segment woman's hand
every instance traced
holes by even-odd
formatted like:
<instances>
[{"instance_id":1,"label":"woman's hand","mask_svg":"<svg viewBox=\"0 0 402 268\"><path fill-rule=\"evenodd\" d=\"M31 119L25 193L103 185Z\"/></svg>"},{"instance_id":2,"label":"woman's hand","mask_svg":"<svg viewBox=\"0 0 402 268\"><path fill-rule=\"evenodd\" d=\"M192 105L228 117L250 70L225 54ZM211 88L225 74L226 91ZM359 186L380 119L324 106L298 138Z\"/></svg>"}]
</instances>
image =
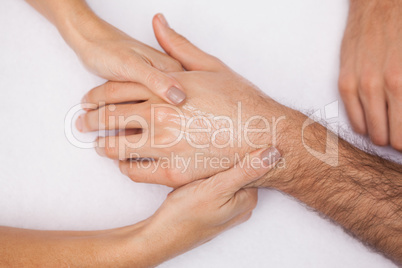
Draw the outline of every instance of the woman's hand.
<instances>
[{"instance_id":1,"label":"woman's hand","mask_svg":"<svg viewBox=\"0 0 402 268\"><path fill-rule=\"evenodd\" d=\"M45 231L21 229L0 226L0 247L3 251L0 255L0 266L13 267L153 267L210 240L220 233L247 220L250 216L257 203L257 188L242 188L253 182L266 173L278 162L278 156L274 147L253 152L242 162L231 169L204 180L197 181L175 190L169 194L166 200L154 215L143 221L133 225L116 229L96 231Z\"/></svg>"},{"instance_id":2,"label":"woman's hand","mask_svg":"<svg viewBox=\"0 0 402 268\"><path fill-rule=\"evenodd\" d=\"M163 100L149 92L142 84L109 82L92 90L84 98L94 109L79 117L77 121L77 128L85 132L103 129L126 129L117 136L100 137L97 143L97 152L101 155L120 160L121 171L135 181L139 182L156 183L176 187L192 181L210 176L231 166L248 152L277 143L277 136L285 119L280 117L282 106L265 95L256 87L232 71L217 59L201 51L160 21L158 15L154 20L155 33L162 47L186 68L189 72L175 72L170 74L185 87L188 97L185 104L177 107L165 104ZM225 161L225 166L216 165L215 161ZM132 162L133 158L143 160Z\"/></svg>"},{"instance_id":3,"label":"woman's hand","mask_svg":"<svg viewBox=\"0 0 402 268\"><path fill-rule=\"evenodd\" d=\"M155 265L204 243L210 240L222 232L249 219L257 203L257 188L243 188L268 172L278 161L280 156L275 148L271 147L267 149L261 149L253 152L229 170L217 174L205 180L199 180L186 185L171 192L160 208L152 217L148 219L141 236L146 239L148 244L152 245L151 254L147 254L147 258L150 262L145 266Z\"/></svg>"},{"instance_id":4,"label":"woman's hand","mask_svg":"<svg viewBox=\"0 0 402 268\"><path fill-rule=\"evenodd\" d=\"M136 40L107 23L99 19L88 24L97 26L91 26L89 33L81 29L83 33L78 42L71 42L72 46L87 68L97 75L112 81L128 81L140 83L167 102L175 105L180 104L186 97L182 87L178 81L165 73L183 71L183 68L179 62L165 54L158 51Z\"/></svg>"},{"instance_id":5,"label":"woman's hand","mask_svg":"<svg viewBox=\"0 0 402 268\"><path fill-rule=\"evenodd\" d=\"M182 66L175 60L165 54L158 51L134 39L101 19L94 14L86 4L84 0L62 0L58 1L48 0L25 0L28 2L51 21L58 29L60 33L89 70L99 76L112 81L127 81L136 82L144 85L155 94L169 103L176 105L184 101L186 96L181 85L173 78L165 73L168 72L175 72L183 70Z\"/></svg>"},{"instance_id":6,"label":"woman's hand","mask_svg":"<svg viewBox=\"0 0 402 268\"><path fill-rule=\"evenodd\" d=\"M341 54L341 66L339 80L339 90L354 130L361 134L368 134L374 144L383 146L390 144L397 150L402 150L402 8L401 1L383 0L366 1L362 0L351 0L348 22L344 35Z\"/></svg>"}]
</instances>

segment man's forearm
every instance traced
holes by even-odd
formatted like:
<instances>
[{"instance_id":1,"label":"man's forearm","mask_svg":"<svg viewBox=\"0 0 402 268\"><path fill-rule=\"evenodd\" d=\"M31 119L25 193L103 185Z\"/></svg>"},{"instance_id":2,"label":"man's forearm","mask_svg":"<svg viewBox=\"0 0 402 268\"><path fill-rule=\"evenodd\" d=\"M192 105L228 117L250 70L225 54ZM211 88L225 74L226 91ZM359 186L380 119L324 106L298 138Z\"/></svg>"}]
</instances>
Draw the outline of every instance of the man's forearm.
<instances>
[{"instance_id":1,"label":"man's forearm","mask_svg":"<svg viewBox=\"0 0 402 268\"><path fill-rule=\"evenodd\" d=\"M324 214L341 225L364 242L372 246L391 258L402 263L402 166L368 154L352 146L327 130L316 122L301 131L305 116L292 111L293 117L289 120L293 122L278 139L278 146L282 151L285 168L277 169L258 182L258 186L275 188L293 196L309 206ZM314 156L307 148L324 154Z\"/></svg>"}]
</instances>

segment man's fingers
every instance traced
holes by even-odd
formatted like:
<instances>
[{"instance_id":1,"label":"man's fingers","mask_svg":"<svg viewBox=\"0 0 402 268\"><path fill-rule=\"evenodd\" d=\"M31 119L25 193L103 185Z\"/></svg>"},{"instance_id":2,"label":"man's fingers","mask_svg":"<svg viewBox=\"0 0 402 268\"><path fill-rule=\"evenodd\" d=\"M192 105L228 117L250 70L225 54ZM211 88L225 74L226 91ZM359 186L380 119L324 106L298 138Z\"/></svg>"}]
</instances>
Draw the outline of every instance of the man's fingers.
<instances>
[{"instance_id":1,"label":"man's fingers","mask_svg":"<svg viewBox=\"0 0 402 268\"><path fill-rule=\"evenodd\" d=\"M274 167L276 163L280 160L281 156L278 150L274 147L271 147L267 149L261 149L253 152L246 156L243 160L238 163L236 163L234 167L226 171L222 172L218 174L213 177L213 183L217 184L220 188L223 193L233 194L243 187L252 182L258 179L265 174Z\"/></svg>"},{"instance_id":2,"label":"man's fingers","mask_svg":"<svg viewBox=\"0 0 402 268\"><path fill-rule=\"evenodd\" d=\"M119 82L109 81L101 85L92 89L83 97L82 101L82 105L85 110L97 109L102 106L110 104L115 104L128 102L141 101L145 101L152 97L153 94L143 85L138 83L128 82Z\"/></svg>"},{"instance_id":3,"label":"man's fingers","mask_svg":"<svg viewBox=\"0 0 402 268\"><path fill-rule=\"evenodd\" d=\"M218 70L224 68L224 64L216 58L204 52L195 46L191 43L185 38L177 33L171 28L169 26L166 20L162 14L157 14L153 20L153 26L156 38L163 49L171 56L180 62L186 70L190 70L192 71L196 70L203 71L213 71Z\"/></svg>"},{"instance_id":4,"label":"man's fingers","mask_svg":"<svg viewBox=\"0 0 402 268\"><path fill-rule=\"evenodd\" d=\"M373 143L380 146L384 146L389 143L388 122L386 102L384 94L383 85L380 79L376 80L371 78L368 82L363 80L360 85L359 92L361 101L363 105L369 136Z\"/></svg>"},{"instance_id":5,"label":"man's fingers","mask_svg":"<svg viewBox=\"0 0 402 268\"><path fill-rule=\"evenodd\" d=\"M169 187L177 187L181 186L187 182L181 179L182 175L180 170L173 168L175 167L167 168L162 168L159 166L158 159L140 159L142 160L135 161L127 160L123 161L119 161L119 167L121 172L135 182L141 183L145 183L165 185Z\"/></svg>"},{"instance_id":6,"label":"man's fingers","mask_svg":"<svg viewBox=\"0 0 402 268\"><path fill-rule=\"evenodd\" d=\"M397 98L394 98L390 97L388 101L388 115L389 119L390 135L390 143L392 147L399 151L402 151L402 99L401 97Z\"/></svg>"},{"instance_id":7,"label":"man's fingers","mask_svg":"<svg viewBox=\"0 0 402 268\"><path fill-rule=\"evenodd\" d=\"M150 109L151 105L149 102L142 102L140 103L131 104L129 103L116 105L112 104L103 106L98 109L89 111L81 115L77 118L76 125L77 129L81 132L90 132L100 130L107 130L130 129L137 128L144 129L148 129L149 127L148 123L151 117L151 113Z\"/></svg>"},{"instance_id":8,"label":"man's fingers","mask_svg":"<svg viewBox=\"0 0 402 268\"><path fill-rule=\"evenodd\" d=\"M360 101L357 90L357 83L353 82L355 81L354 77L350 76L340 75L339 82L338 81L339 90L341 97L343 101L350 121L354 131L362 135L367 134L367 130L364 112L363 107Z\"/></svg>"},{"instance_id":9,"label":"man's fingers","mask_svg":"<svg viewBox=\"0 0 402 268\"><path fill-rule=\"evenodd\" d=\"M126 135L111 136L103 137L98 137L95 149L97 153L101 156L107 157L112 159L116 159L125 160L129 159L150 158L155 159L161 157L165 157L165 155L158 150L152 147L151 142L149 138L147 133L140 133L142 134Z\"/></svg>"}]
</instances>

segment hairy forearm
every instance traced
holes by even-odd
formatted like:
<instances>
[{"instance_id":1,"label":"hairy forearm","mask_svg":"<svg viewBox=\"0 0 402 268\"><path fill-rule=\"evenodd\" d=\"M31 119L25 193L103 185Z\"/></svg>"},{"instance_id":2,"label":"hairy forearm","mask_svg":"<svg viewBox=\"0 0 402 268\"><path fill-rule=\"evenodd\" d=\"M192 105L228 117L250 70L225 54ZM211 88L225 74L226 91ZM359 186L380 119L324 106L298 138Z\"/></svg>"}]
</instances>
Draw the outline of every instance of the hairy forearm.
<instances>
[{"instance_id":1,"label":"hairy forearm","mask_svg":"<svg viewBox=\"0 0 402 268\"><path fill-rule=\"evenodd\" d=\"M295 111L291 111L288 117L289 123L279 136L276 147L280 149L284 158L282 168L277 169L258 182L255 186L269 187L277 189L291 195L335 221L360 239L398 262L402 262L402 166L368 154L354 147L327 130L316 122L301 130L306 117Z\"/></svg>"},{"instance_id":2,"label":"hairy forearm","mask_svg":"<svg viewBox=\"0 0 402 268\"><path fill-rule=\"evenodd\" d=\"M116 229L100 231L43 231L22 229L6 227L0 227L0 266L3 267L113 267L146 267L148 260L146 256L151 253L151 248L145 246L141 237L143 227L143 222L132 226Z\"/></svg>"}]
</instances>

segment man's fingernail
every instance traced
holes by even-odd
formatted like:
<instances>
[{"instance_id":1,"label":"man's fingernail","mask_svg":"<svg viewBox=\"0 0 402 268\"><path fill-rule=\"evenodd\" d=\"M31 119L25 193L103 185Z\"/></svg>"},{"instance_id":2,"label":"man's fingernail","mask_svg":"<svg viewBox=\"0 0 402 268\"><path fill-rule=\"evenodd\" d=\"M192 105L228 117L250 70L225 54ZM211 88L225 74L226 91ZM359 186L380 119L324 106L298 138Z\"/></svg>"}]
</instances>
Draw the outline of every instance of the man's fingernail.
<instances>
[{"instance_id":1,"label":"man's fingernail","mask_svg":"<svg viewBox=\"0 0 402 268\"><path fill-rule=\"evenodd\" d=\"M169 27L169 25L166 19L163 14L159 13L161 14L158 14L158 17L160 21L164 26Z\"/></svg>"},{"instance_id":2,"label":"man's fingernail","mask_svg":"<svg viewBox=\"0 0 402 268\"><path fill-rule=\"evenodd\" d=\"M277 162L281 157L281 155L279 151L274 147L270 147L261 153L261 159L264 165L267 166L271 165Z\"/></svg>"},{"instance_id":3,"label":"man's fingernail","mask_svg":"<svg viewBox=\"0 0 402 268\"><path fill-rule=\"evenodd\" d=\"M76 121L76 127L81 133L83 130L83 121L81 117L82 116L79 116Z\"/></svg>"},{"instance_id":4,"label":"man's fingernail","mask_svg":"<svg viewBox=\"0 0 402 268\"><path fill-rule=\"evenodd\" d=\"M172 87L168 89L167 93L167 97L170 101L176 105L181 103L182 102L186 99L186 94L182 91L179 89L175 87Z\"/></svg>"}]
</instances>

